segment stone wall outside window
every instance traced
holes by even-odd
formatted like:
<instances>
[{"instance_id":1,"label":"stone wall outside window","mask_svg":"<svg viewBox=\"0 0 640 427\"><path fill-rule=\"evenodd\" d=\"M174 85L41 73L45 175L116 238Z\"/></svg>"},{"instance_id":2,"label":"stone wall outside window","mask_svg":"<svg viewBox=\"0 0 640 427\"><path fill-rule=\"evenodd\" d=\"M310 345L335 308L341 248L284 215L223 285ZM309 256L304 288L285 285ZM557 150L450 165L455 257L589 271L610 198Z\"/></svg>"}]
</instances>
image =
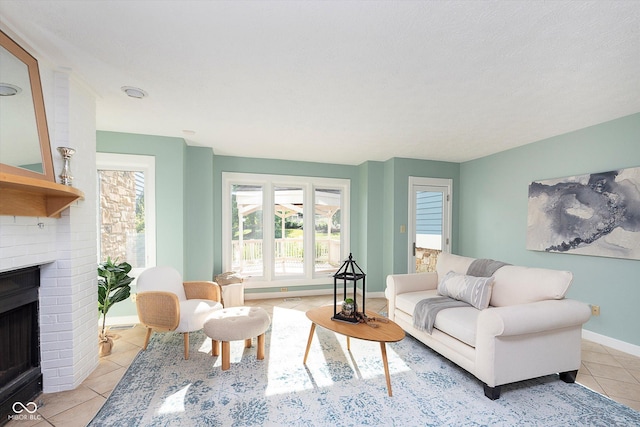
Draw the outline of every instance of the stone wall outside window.
<instances>
[{"instance_id":1,"label":"stone wall outside window","mask_svg":"<svg viewBox=\"0 0 640 427\"><path fill-rule=\"evenodd\" d=\"M131 262L127 256L135 250L135 244L138 234L136 230L136 203L135 172L125 171L100 171L100 190L101 218L100 231L101 235L100 256L100 261L106 261L108 256L115 260Z\"/></svg>"}]
</instances>

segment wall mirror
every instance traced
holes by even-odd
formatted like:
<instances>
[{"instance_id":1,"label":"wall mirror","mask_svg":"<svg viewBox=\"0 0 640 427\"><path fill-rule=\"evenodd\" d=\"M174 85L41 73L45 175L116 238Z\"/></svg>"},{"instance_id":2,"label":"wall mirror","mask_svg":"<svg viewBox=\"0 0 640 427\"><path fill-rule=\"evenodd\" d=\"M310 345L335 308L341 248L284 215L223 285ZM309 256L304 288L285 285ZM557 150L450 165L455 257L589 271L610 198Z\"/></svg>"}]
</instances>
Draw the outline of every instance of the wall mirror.
<instances>
[{"instance_id":1,"label":"wall mirror","mask_svg":"<svg viewBox=\"0 0 640 427\"><path fill-rule=\"evenodd\" d=\"M39 70L37 60L7 35L0 30L0 172L45 180L55 182L52 158Z\"/></svg>"}]
</instances>

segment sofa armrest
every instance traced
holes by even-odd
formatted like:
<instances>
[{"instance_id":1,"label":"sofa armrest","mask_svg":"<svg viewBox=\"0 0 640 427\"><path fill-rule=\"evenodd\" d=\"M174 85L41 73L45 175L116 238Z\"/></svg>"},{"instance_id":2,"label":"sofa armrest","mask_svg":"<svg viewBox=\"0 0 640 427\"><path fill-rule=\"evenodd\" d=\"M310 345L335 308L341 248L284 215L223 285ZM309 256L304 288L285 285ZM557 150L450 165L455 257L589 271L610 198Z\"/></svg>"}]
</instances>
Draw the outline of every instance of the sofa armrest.
<instances>
[{"instance_id":1,"label":"sofa armrest","mask_svg":"<svg viewBox=\"0 0 640 427\"><path fill-rule=\"evenodd\" d=\"M427 273L399 274L387 276L387 287L384 293L388 296L411 292L436 289L438 284L437 277L437 273L433 272Z\"/></svg>"},{"instance_id":2,"label":"sofa armrest","mask_svg":"<svg viewBox=\"0 0 640 427\"><path fill-rule=\"evenodd\" d=\"M477 331L478 336L514 336L535 333L581 325L588 321L592 311L587 304L578 301L567 299L549 300L503 307L491 307L479 313Z\"/></svg>"},{"instance_id":3,"label":"sofa armrest","mask_svg":"<svg viewBox=\"0 0 640 427\"><path fill-rule=\"evenodd\" d=\"M388 301L388 317L392 320L394 320L396 302L395 301L396 295L412 292L435 289L437 288L438 280L437 273L433 272L426 273L419 273L387 275L385 294Z\"/></svg>"}]
</instances>

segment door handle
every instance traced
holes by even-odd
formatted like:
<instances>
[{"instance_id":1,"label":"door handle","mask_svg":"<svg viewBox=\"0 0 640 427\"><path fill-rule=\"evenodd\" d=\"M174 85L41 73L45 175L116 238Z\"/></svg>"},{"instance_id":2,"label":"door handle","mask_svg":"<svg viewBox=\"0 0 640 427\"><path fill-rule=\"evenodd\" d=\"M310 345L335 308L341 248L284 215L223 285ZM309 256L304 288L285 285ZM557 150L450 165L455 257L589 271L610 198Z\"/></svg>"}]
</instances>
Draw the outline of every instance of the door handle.
<instances>
[{"instance_id":1,"label":"door handle","mask_svg":"<svg viewBox=\"0 0 640 427\"><path fill-rule=\"evenodd\" d=\"M413 255L415 258L416 254L416 244L417 243L413 242Z\"/></svg>"}]
</instances>

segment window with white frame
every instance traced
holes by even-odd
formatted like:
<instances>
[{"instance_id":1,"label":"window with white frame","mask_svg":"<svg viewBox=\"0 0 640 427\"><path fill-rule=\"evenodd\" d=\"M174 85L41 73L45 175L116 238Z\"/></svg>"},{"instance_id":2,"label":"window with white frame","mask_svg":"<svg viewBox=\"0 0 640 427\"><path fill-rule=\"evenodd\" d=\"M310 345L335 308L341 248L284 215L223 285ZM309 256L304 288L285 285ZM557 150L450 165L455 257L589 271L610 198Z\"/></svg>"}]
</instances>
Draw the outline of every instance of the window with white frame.
<instances>
[{"instance_id":1,"label":"window with white frame","mask_svg":"<svg viewBox=\"0 0 640 427\"><path fill-rule=\"evenodd\" d=\"M105 153L96 153L96 159L98 179L98 244L99 262L107 261L107 257L120 262L128 262L132 267L131 277L137 277L140 272L156 264L155 227L155 158L151 156Z\"/></svg>"},{"instance_id":2,"label":"window with white frame","mask_svg":"<svg viewBox=\"0 0 640 427\"><path fill-rule=\"evenodd\" d=\"M247 285L253 287L274 286L274 282L296 280L296 285L328 283L328 279L339 268L349 251L349 180L341 179L272 175L232 173L223 173L223 236L223 269L239 272L247 279Z\"/></svg>"}]
</instances>

